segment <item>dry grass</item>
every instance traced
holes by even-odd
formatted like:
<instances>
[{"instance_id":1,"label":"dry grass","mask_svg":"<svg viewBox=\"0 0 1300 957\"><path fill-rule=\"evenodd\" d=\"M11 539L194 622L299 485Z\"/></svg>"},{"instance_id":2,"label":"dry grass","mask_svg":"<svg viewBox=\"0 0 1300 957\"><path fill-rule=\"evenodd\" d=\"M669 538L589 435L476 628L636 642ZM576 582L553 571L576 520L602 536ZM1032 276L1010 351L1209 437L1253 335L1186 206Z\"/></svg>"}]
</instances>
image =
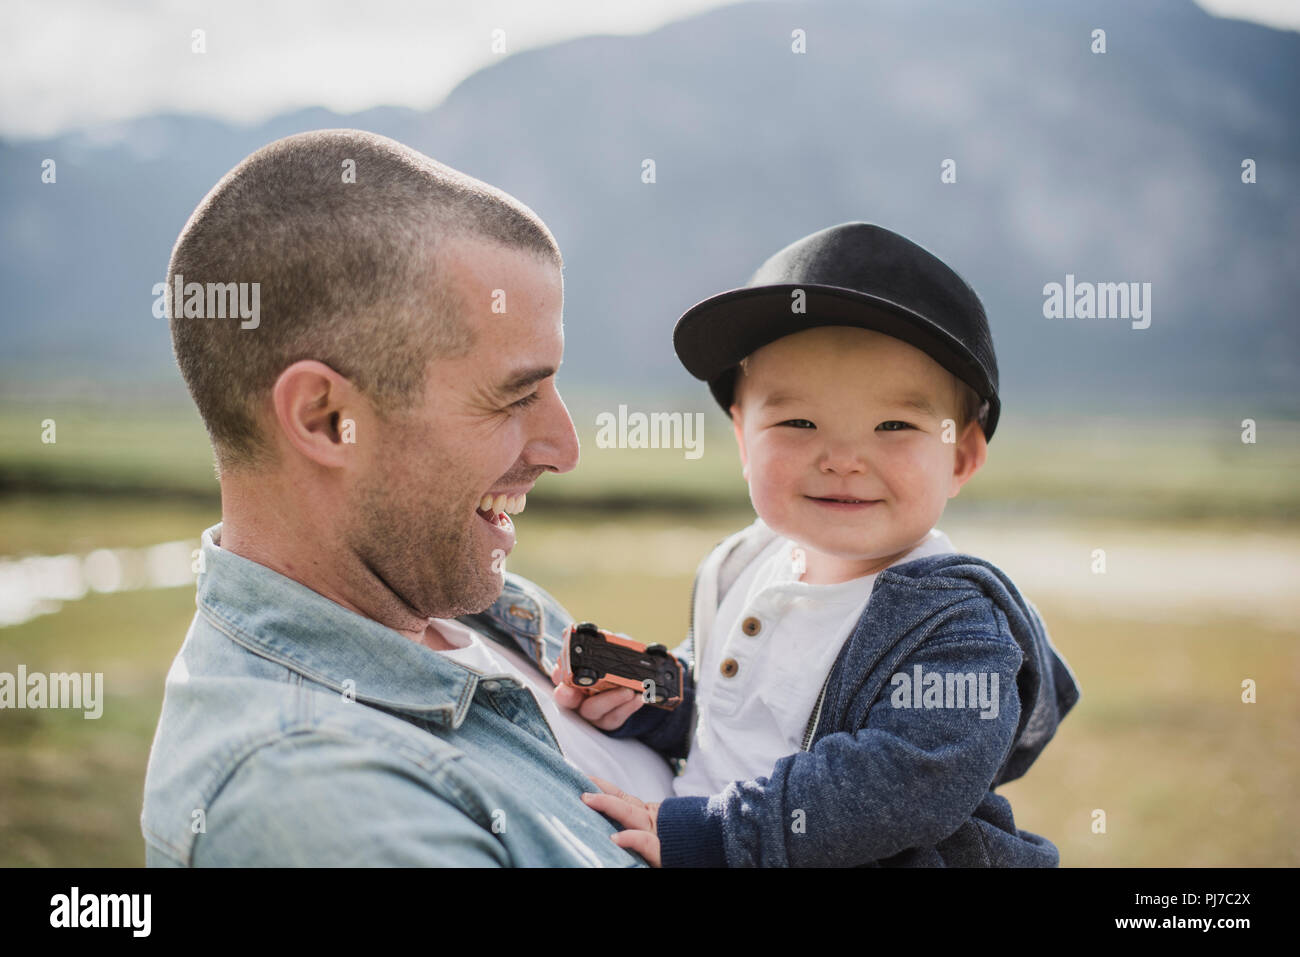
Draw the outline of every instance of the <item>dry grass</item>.
<instances>
[{"instance_id":1,"label":"dry grass","mask_svg":"<svg viewBox=\"0 0 1300 957\"><path fill-rule=\"evenodd\" d=\"M1027 777L1005 788L1021 826L1055 841L1066 866L1300 865L1294 818L1300 807L1300 772L1293 739L1300 720L1300 658L1295 627L1281 627L1253 595L1235 615L1180 616L1177 622L1103 605L1082 606L1067 594L1032 593L1083 689L1083 698ZM0 669L104 671L106 700L103 718L95 722L66 711L3 711L0 719L0 865L140 865L144 855L138 825L144 769L160 704L163 678L193 614L193 592L183 589L92 596L22 625L0 630ZM717 515L704 522L663 515L630 516L617 522L582 515L556 522L532 507L519 521L520 541L509 568L539 580L574 613L639 636L675 645L684 634L691 576L701 554L746 517ZM123 504L110 516L96 517L55 503L27 524L30 547L46 552L70 546L73 535L94 547L196 536L214 517L201 506L161 512L147 503ZM1225 568L1255 542L1229 527L1215 530ZM1241 681L1249 676L1259 683L1259 703L1241 704ZM1106 811L1106 834L1092 833L1093 809ZM15 550L18 525L6 523L6 544Z\"/></svg>"}]
</instances>

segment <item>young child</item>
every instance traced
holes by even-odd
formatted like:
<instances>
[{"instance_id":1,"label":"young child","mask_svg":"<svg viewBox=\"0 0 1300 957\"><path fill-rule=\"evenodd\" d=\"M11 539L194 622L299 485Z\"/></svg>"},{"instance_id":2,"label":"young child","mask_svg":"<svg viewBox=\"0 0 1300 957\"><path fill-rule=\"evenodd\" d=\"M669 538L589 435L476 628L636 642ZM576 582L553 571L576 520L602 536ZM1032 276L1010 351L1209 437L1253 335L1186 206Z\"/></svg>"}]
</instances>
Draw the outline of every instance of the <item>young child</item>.
<instances>
[{"instance_id":1,"label":"young child","mask_svg":"<svg viewBox=\"0 0 1300 957\"><path fill-rule=\"evenodd\" d=\"M674 345L687 370L704 381L732 420L757 522L718 545L697 573L691 636L677 652L689 676L684 701L674 712L642 707L640 697L622 688L583 698L573 688L556 687L556 699L615 737L636 737L685 766L667 800L650 805L596 778L603 794L584 794L589 804L626 828L614 840L661 866L835 866L858 865L1056 866L1060 857L1050 841L1016 828L1009 804L993 789L1024 774L1079 696L1074 677L1052 646L1037 611L996 566L956 551L935 525L946 503L981 468L1000 413L996 363L983 306L968 285L941 261L901 236L871 224L849 223L807 236L768 259L746 287L712 297L690 309L675 327Z\"/></svg>"}]
</instances>

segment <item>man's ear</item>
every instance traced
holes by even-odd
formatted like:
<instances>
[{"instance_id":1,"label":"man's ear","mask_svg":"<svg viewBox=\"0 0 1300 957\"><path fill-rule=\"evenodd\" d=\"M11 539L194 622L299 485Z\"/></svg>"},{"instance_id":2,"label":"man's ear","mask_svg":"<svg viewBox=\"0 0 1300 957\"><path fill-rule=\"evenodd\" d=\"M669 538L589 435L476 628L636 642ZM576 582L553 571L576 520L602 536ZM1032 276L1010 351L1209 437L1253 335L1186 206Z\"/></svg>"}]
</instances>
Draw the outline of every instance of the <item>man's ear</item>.
<instances>
[{"instance_id":1,"label":"man's ear","mask_svg":"<svg viewBox=\"0 0 1300 957\"><path fill-rule=\"evenodd\" d=\"M742 464L742 474L745 479L749 480L749 468L743 428L743 421L741 407L737 404L733 404L729 410L738 447L740 459Z\"/></svg>"},{"instance_id":2,"label":"man's ear","mask_svg":"<svg viewBox=\"0 0 1300 957\"><path fill-rule=\"evenodd\" d=\"M983 465L987 458L987 440L981 426L975 421L970 421L957 441L955 449L954 466L950 487L949 498L955 497L964 485Z\"/></svg>"},{"instance_id":3,"label":"man's ear","mask_svg":"<svg viewBox=\"0 0 1300 957\"><path fill-rule=\"evenodd\" d=\"M281 371L270 393L276 431L275 444L286 443L304 457L328 469L341 467L354 460L349 447L357 444L361 423L370 426L369 405L350 381L325 364L315 360L299 360Z\"/></svg>"}]
</instances>

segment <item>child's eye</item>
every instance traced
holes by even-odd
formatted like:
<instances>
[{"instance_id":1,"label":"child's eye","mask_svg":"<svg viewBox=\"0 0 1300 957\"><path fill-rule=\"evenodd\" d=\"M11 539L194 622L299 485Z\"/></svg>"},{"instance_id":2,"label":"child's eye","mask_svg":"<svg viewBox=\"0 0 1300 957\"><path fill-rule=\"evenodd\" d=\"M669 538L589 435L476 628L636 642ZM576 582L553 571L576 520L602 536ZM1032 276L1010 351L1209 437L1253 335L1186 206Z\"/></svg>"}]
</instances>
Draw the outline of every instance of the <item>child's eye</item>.
<instances>
[{"instance_id":1,"label":"child's eye","mask_svg":"<svg viewBox=\"0 0 1300 957\"><path fill-rule=\"evenodd\" d=\"M782 425L791 425L797 428L815 428L815 425L811 421L804 419L790 419L777 424Z\"/></svg>"},{"instance_id":2,"label":"child's eye","mask_svg":"<svg viewBox=\"0 0 1300 957\"><path fill-rule=\"evenodd\" d=\"M877 428L886 431L901 431L907 429L915 428L908 423L897 420L889 420L880 424Z\"/></svg>"},{"instance_id":3,"label":"child's eye","mask_svg":"<svg viewBox=\"0 0 1300 957\"><path fill-rule=\"evenodd\" d=\"M522 409L527 408L539 400L540 396L539 392L534 392L511 404L508 408Z\"/></svg>"}]
</instances>

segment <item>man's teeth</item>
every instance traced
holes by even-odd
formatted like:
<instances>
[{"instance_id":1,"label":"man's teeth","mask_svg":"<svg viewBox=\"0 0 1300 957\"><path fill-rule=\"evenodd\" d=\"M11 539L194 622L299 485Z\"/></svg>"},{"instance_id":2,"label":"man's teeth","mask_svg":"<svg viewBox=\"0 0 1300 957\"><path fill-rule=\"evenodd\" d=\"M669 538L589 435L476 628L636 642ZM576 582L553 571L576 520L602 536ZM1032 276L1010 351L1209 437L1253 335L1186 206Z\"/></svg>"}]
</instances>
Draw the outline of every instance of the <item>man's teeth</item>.
<instances>
[{"instance_id":1,"label":"man's teeth","mask_svg":"<svg viewBox=\"0 0 1300 957\"><path fill-rule=\"evenodd\" d=\"M526 494L520 494L516 496L509 496L503 493L495 496L486 493L481 500L478 507L480 511L496 514L503 511L509 514L517 514L524 510L526 502Z\"/></svg>"}]
</instances>

